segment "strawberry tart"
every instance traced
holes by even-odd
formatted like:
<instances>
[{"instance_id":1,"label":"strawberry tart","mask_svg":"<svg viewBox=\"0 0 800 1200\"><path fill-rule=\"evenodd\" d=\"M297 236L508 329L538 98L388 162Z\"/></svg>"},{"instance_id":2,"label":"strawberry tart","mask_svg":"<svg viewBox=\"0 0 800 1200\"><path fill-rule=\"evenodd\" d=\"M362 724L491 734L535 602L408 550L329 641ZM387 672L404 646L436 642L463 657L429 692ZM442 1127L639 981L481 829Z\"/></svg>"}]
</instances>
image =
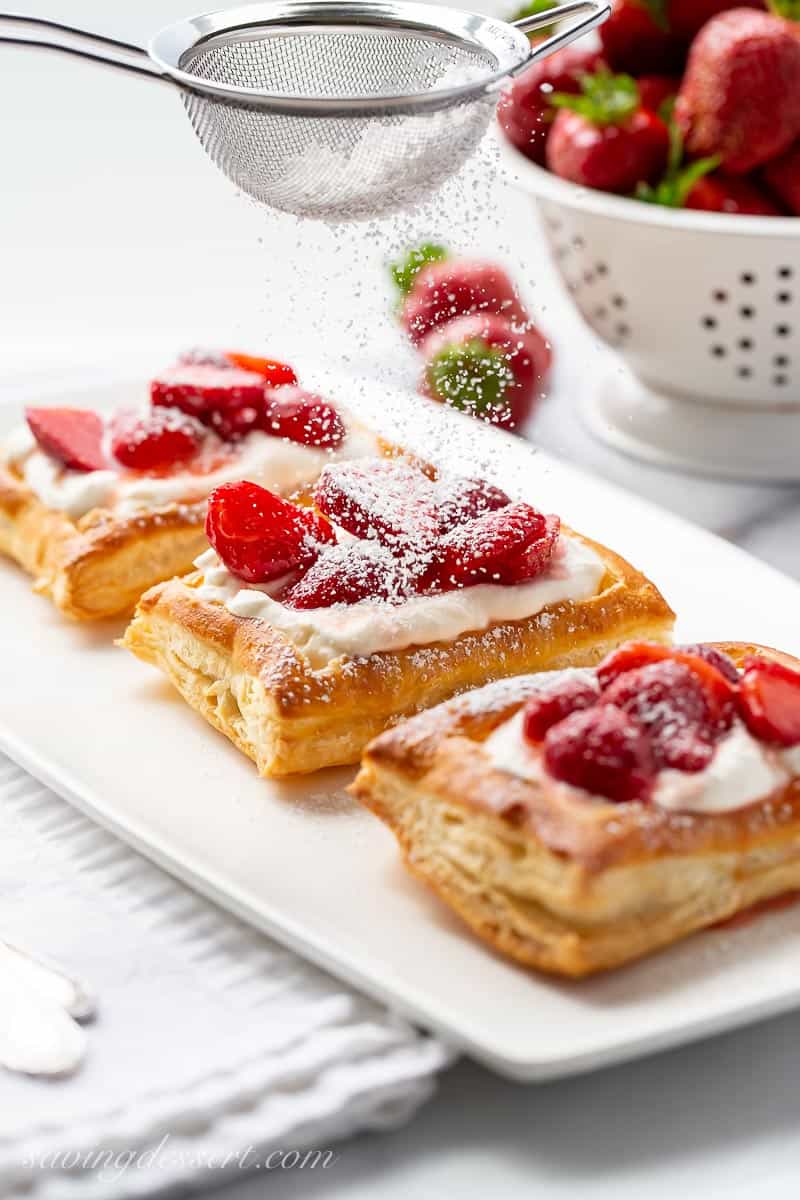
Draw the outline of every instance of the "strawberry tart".
<instances>
[{"instance_id":1,"label":"strawberry tart","mask_svg":"<svg viewBox=\"0 0 800 1200\"><path fill-rule=\"evenodd\" d=\"M368 747L353 791L395 831L409 869L434 889L486 942L522 963L561 975L580 976L635 959L685 936L800 889L800 660L751 644L709 644L675 647L632 641L611 654L595 668L551 672L498 682L419 716L379 737Z\"/></svg>"},{"instance_id":2,"label":"strawberry tart","mask_svg":"<svg viewBox=\"0 0 800 1200\"><path fill-rule=\"evenodd\" d=\"M35 589L50 596L60 610L77 619L94 619L130 611L142 592L160 580L188 571L194 559L207 545L204 532L206 501L211 490L229 480L252 479L286 495L310 486L329 461L382 452L378 438L326 400L299 387L294 371L287 364L243 354L192 352L151 382L149 402L137 409L104 414L88 409L32 407L26 410L26 420L0 447L0 550L17 560L36 580Z\"/></svg>"},{"instance_id":3,"label":"strawberry tart","mask_svg":"<svg viewBox=\"0 0 800 1200\"><path fill-rule=\"evenodd\" d=\"M326 466L313 490L313 508L294 504L250 482L228 483L210 496L206 529L211 549L197 558L193 575L156 586L143 596L122 644L166 673L189 704L254 760L263 775L282 775L355 762L370 739L397 720L492 679L533 671L592 664L631 636L668 639L674 615L651 583L612 552L564 528L557 516L544 514L483 480L430 476L404 459L374 458Z\"/></svg>"}]
</instances>

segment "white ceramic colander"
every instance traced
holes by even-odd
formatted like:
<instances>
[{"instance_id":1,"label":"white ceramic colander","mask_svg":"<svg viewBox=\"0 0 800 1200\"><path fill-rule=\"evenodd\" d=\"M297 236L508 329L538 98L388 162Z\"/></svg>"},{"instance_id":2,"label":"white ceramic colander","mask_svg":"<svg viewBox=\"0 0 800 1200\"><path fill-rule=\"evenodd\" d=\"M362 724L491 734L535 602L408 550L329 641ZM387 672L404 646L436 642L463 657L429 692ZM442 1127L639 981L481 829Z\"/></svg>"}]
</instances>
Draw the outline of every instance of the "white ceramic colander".
<instances>
[{"instance_id":1,"label":"white ceramic colander","mask_svg":"<svg viewBox=\"0 0 800 1200\"><path fill-rule=\"evenodd\" d=\"M632 375L615 366L585 389L584 412L594 432L618 448L660 463L739 478L800 481L800 218L745 217L672 210L573 186L527 160L500 137L503 157L517 185L535 199L547 241L565 285L588 326L623 358Z\"/></svg>"}]
</instances>

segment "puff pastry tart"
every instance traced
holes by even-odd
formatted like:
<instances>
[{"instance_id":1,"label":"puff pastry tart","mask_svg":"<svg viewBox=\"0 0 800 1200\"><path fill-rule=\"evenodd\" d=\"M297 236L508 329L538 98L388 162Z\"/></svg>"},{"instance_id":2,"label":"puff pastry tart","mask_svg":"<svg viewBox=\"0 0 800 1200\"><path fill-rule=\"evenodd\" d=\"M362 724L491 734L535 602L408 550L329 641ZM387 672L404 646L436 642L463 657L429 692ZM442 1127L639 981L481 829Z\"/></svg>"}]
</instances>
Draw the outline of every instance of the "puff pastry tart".
<instances>
[{"instance_id":1,"label":"puff pastry tart","mask_svg":"<svg viewBox=\"0 0 800 1200\"><path fill-rule=\"evenodd\" d=\"M580 976L635 959L701 928L800 888L800 662L774 651L740 643L675 648L637 641L618 649L596 668L528 676L494 684L417 717L379 737L368 747L353 790L396 833L407 865L492 946L524 964L567 976Z\"/></svg>"},{"instance_id":2,"label":"puff pastry tart","mask_svg":"<svg viewBox=\"0 0 800 1200\"><path fill-rule=\"evenodd\" d=\"M667 639L674 617L655 587L614 553L560 526L559 522L482 481L443 477L435 480L398 458L326 466L313 492L315 510L302 510L247 484L220 487L209 500L208 531L213 550L198 559L196 574L158 586L143 596L123 643L141 658L162 668L190 704L256 762L262 775L282 775L355 762L369 740L396 720L494 678L556 667L591 664L632 635Z\"/></svg>"},{"instance_id":3,"label":"puff pastry tart","mask_svg":"<svg viewBox=\"0 0 800 1200\"><path fill-rule=\"evenodd\" d=\"M77 619L93 619L130 611L144 590L159 581L190 570L193 560L207 545L203 527L208 493L225 480L249 478L287 494L311 485L329 460L382 452L376 436L319 397L299 389L292 367L275 361L238 354L191 353L151 383L150 402L139 411L118 412L108 418L89 410L39 408L26 410L27 421L0 448L0 550L18 561L35 579L35 589L50 596L60 610Z\"/></svg>"}]
</instances>

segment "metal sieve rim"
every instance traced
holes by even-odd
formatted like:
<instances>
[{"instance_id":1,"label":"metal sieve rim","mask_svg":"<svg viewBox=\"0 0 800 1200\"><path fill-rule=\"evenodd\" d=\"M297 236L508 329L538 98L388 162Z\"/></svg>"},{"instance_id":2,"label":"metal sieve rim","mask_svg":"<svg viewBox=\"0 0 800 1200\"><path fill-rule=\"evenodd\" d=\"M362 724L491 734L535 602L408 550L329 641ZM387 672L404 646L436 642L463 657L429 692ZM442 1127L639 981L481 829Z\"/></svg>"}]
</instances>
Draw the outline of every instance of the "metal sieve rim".
<instances>
[{"instance_id":1,"label":"metal sieve rim","mask_svg":"<svg viewBox=\"0 0 800 1200\"><path fill-rule=\"evenodd\" d=\"M187 90L203 96L256 109L310 116L398 112L411 114L437 110L478 98L490 91L522 65L531 53L527 35L506 22L464 11L425 4L371 0L272 0L206 14L178 22L158 32L148 45L148 54L163 74ZM368 33L378 29L390 34L414 32L492 55L498 65L478 81L418 93L369 97L292 96L208 81L184 69L188 57L206 44L219 44L229 36L232 41L266 27L277 33L325 27L341 27L350 33Z\"/></svg>"}]
</instances>

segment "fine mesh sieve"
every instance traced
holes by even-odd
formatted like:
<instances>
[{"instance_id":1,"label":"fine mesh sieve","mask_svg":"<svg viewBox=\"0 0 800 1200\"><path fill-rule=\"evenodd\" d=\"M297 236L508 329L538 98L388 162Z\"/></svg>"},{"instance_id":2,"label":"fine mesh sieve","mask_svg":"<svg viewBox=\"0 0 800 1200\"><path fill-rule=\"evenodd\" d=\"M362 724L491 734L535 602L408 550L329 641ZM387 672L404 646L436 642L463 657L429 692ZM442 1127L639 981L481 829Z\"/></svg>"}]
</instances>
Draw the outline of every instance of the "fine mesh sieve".
<instances>
[{"instance_id":1,"label":"fine mesh sieve","mask_svg":"<svg viewBox=\"0 0 800 1200\"><path fill-rule=\"evenodd\" d=\"M208 155L239 189L266 205L301 216L337 221L376 217L417 203L458 169L482 140L504 81L604 21L610 10L609 0L575 0L513 24L465 12L423 4L327 0L278 0L199 16L169 26L154 37L147 50L50 21L0 14L0 21L31 30L31 36L0 36L0 42L66 52L178 87L193 126ZM581 19L532 47L526 33L582 14ZM32 35L38 29L58 34L58 42Z\"/></svg>"}]
</instances>

